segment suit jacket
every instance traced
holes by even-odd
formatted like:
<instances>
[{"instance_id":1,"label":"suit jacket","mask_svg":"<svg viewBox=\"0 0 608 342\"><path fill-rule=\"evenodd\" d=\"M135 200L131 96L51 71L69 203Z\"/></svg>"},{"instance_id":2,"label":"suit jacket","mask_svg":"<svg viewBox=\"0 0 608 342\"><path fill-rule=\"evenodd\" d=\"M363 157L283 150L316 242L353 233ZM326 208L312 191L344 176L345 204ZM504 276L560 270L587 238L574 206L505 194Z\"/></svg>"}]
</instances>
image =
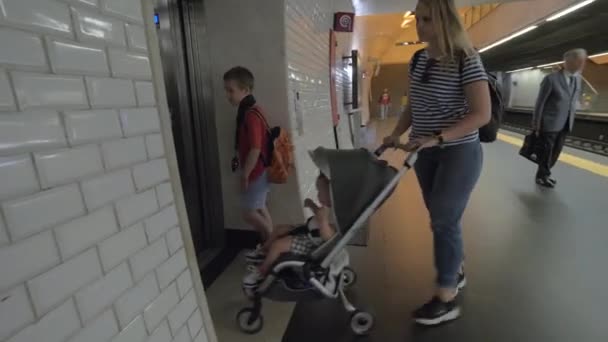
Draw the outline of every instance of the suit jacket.
<instances>
[{"instance_id":1,"label":"suit jacket","mask_svg":"<svg viewBox=\"0 0 608 342\"><path fill-rule=\"evenodd\" d=\"M572 91L562 70L548 75L544 79L541 84L540 91L536 103L533 115L533 127L539 127L542 132L557 132L561 131L566 127L570 131L573 129L577 104L582 92L582 82L580 76L576 76L575 87L574 91Z\"/></svg>"}]
</instances>

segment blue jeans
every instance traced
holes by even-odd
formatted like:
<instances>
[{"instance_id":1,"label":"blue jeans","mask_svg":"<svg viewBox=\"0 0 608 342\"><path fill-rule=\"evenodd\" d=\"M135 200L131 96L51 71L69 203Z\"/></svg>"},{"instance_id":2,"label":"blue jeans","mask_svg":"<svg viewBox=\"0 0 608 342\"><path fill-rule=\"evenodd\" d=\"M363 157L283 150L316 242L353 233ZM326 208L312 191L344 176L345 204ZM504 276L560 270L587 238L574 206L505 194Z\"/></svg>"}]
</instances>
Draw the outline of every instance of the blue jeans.
<instances>
[{"instance_id":1,"label":"blue jeans","mask_svg":"<svg viewBox=\"0 0 608 342\"><path fill-rule=\"evenodd\" d=\"M415 169L422 192L425 204L430 214L434 243L434 260L438 277L437 282L440 288L455 288L458 280L458 273L464 258L461 220L471 194L480 176L483 162L483 152L479 142L475 142L441 148L435 147L421 151L415 165Z\"/></svg>"}]
</instances>

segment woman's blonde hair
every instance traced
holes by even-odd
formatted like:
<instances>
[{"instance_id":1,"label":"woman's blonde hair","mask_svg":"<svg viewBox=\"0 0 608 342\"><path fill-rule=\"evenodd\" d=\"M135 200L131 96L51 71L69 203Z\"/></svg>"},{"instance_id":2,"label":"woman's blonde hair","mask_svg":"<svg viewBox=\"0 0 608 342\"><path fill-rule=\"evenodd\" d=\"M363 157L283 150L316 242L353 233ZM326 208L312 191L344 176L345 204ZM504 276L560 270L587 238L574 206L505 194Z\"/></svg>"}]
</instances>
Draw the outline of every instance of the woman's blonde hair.
<instances>
[{"instance_id":1,"label":"woman's blonde hair","mask_svg":"<svg viewBox=\"0 0 608 342\"><path fill-rule=\"evenodd\" d=\"M433 26L437 36L437 46L441 53L442 58L453 59L458 55L464 53L467 57L476 53L461 20L460 15L455 5L454 0L419 0L419 4L426 6L430 10L430 14Z\"/></svg>"}]
</instances>

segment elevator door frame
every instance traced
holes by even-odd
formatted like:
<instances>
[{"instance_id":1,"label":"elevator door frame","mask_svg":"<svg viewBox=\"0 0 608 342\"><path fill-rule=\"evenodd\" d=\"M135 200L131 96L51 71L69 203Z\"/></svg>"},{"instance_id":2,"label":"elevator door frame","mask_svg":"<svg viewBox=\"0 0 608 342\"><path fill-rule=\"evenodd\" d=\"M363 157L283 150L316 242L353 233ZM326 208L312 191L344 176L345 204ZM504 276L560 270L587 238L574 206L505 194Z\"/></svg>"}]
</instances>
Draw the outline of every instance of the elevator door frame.
<instances>
[{"instance_id":1,"label":"elevator door frame","mask_svg":"<svg viewBox=\"0 0 608 342\"><path fill-rule=\"evenodd\" d=\"M203 4L203 0L157 0L156 12L158 16L157 29L167 93L167 98L183 190L194 243L201 268L205 267L206 261L213 259L213 253L225 247L225 234L217 135L215 121L210 61L207 53L209 44L204 21L205 16Z\"/></svg>"}]
</instances>

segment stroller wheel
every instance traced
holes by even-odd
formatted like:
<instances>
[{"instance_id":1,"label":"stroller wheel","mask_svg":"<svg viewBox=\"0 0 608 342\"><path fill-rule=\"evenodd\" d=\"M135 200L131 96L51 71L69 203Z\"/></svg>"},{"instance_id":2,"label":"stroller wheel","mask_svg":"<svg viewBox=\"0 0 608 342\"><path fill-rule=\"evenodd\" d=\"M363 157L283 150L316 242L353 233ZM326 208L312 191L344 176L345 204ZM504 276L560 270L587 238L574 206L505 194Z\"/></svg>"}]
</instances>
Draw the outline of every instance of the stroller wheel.
<instances>
[{"instance_id":1,"label":"stroller wheel","mask_svg":"<svg viewBox=\"0 0 608 342\"><path fill-rule=\"evenodd\" d=\"M259 313L255 313L255 310L252 308L245 308L238 312L237 317L237 322L239 327L242 332L249 334L255 334L261 331L264 325L263 316Z\"/></svg>"},{"instance_id":2,"label":"stroller wheel","mask_svg":"<svg viewBox=\"0 0 608 342\"><path fill-rule=\"evenodd\" d=\"M357 280L357 275L354 270L348 267L347 267L343 269L342 274L342 281L343 287L345 290L349 289L356 284Z\"/></svg>"},{"instance_id":3,"label":"stroller wheel","mask_svg":"<svg viewBox=\"0 0 608 342\"><path fill-rule=\"evenodd\" d=\"M358 311L354 313L351 317L351 328L353 332L357 335L364 335L368 334L371 329L373 328L374 324L374 317L370 313Z\"/></svg>"}]
</instances>

